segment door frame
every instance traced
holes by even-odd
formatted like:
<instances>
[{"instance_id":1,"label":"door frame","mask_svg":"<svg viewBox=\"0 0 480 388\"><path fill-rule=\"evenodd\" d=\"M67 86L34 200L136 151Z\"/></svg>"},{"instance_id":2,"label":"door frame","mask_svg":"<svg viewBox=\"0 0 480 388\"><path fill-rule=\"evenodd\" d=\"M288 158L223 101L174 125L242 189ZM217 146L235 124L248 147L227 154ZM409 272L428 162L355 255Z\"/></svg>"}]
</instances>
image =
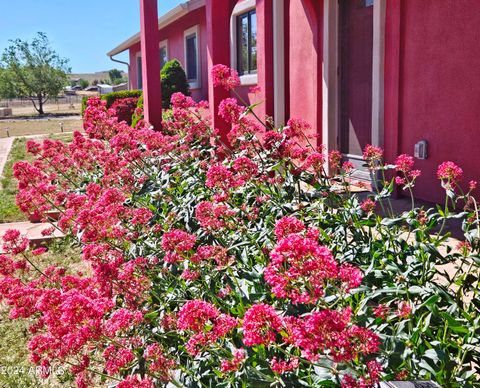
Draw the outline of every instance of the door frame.
<instances>
[{"instance_id":1,"label":"door frame","mask_svg":"<svg viewBox=\"0 0 480 388\"><path fill-rule=\"evenodd\" d=\"M334 150L339 150L340 122L340 85L339 26L339 0L324 0L323 41L323 72L322 88L323 102L322 107L323 111L322 118L322 139L327 152ZM384 147L384 64L385 42L385 22L386 0L373 0L373 46L372 79L372 145ZM360 178L371 178L361 174Z\"/></svg>"}]
</instances>

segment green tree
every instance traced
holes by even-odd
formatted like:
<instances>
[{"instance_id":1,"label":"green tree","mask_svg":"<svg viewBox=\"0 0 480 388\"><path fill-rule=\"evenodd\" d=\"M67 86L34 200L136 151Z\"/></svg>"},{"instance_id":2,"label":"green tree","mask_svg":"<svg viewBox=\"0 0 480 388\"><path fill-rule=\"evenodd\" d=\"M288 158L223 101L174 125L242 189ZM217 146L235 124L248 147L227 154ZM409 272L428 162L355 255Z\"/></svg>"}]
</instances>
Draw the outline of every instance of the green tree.
<instances>
[{"instance_id":1,"label":"green tree","mask_svg":"<svg viewBox=\"0 0 480 388\"><path fill-rule=\"evenodd\" d=\"M171 95L179 91L185 95L190 95L189 83L187 79L186 74L180 63L177 59L172 59L165 64L161 71L162 100L162 104L165 109L168 109L170 106Z\"/></svg>"},{"instance_id":2,"label":"green tree","mask_svg":"<svg viewBox=\"0 0 480 388\"><path fill-rule=\"evenodd\" d=\"M113 69L109 71L109 75L111 83L114 84L118 81L116 80L120 80L124 77L122 77L122 73L120 70L116 69Z\"/></svg>"},{"instance_id":3,"label":"green tree","mask_svg":"<svg viewBox=\"0 0 480 388\"><path fill-rule=\"evenodd\" d=\"M58 96L58 95L68 83L67 73L71 70L67 67L68 59L62 58L52 49L45 33L39 32L35 38L30 42L17 39L8 41L12 44L5 49L0 59L0 96L6 98L26 98L31 100L35 108L40 115L44 114L43 107L45 103L49 98Z\"/></svg>"},{"instance_id":4,"label":"green tree","mask_svg":"<svg viewBox=\"0 0 480 388\"><path fill-rule=\"evenodd\" d=\"M81 78L78 83L79 83L79 84L82 88L83 89L87 88L89 85L89 81L85 79Z\"/></svg>"}]
</instances>

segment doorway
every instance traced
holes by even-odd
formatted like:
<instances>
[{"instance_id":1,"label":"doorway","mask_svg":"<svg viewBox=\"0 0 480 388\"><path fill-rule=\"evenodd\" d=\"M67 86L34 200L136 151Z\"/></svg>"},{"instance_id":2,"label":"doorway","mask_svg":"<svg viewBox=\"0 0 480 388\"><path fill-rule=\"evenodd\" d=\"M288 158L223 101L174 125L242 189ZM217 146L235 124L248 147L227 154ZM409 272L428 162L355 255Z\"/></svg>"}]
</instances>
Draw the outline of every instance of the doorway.
<instances>
[{"instance_id":1,"label":"doorway","mask_svg":"<svg viewBox=\"0 0 480 388\"><path fill-rule=\"evenodd\" d=\"M373 80L374 22L374 11L373 0L341 0L339 4L339 27L338 53L339 63L339 106L338 147L345 159L353 163L358 173L359 178L370 179L363 166L362 151L367 144L372 144Z\"/></svg>"}]
</instances>

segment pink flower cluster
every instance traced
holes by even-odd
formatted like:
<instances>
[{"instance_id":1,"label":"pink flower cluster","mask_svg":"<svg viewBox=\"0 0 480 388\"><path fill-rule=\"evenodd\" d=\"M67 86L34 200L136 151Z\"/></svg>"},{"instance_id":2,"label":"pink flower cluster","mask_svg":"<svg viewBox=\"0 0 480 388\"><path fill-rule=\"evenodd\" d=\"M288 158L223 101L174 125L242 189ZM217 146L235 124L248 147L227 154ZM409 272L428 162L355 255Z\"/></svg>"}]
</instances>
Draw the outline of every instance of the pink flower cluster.
<instances>
[{"instance_id":1,"label":"pink flower cluster","mask_svg":"<svg viewBox=\"0 0 480 388\"><path fill-rule=\"evenodd\" d=\"M244 349L236 349L233 353L233 359L231 360L222 360L221 364L220 369L222 373L228 373L237 371L246 358L246 353Z\"/></svg>"},{"instance_id":2,"label":"pink flower cluster","mask_svg":"<svg viewBox=\"0 0 480 388\"><path fill-rule=\"evenodd\" d=\"M407 185L413 186L414 180L421 175L421 170L413 170L414 163L414 159L411 155L403 154L398 156L395 162L395 171L402 173L402 176L397 176L394 181L399 185L404 185L409 184Z\"/></svg>"},{"instance_id":3,"label":"pink flower cluster","mask_svg":"<svg viewBox=\"0 0 480 388\"><path fill-rule=\"evenodd\" d=\"M226 66L221 64L213 66L211 72L212 80L214 87L222 87L227 90L232 90L240 85L240 80L237 71Z\"/></svg>"},{"instance_id":4,"label":"pink flower cluster","mask_svg":"<svg viewBox=\"0 0 480 388\"><path fill-rule=\"evenodd\" d=\"M192 355L197 355L203 347L205 347L223 337L238 325L238 320L226 314L221 314L219 310L212 304L201 300L192 300L185 303L180 310L178 314L177 327L181 330L188 331L193 333L186 345L187 351Z\"/></svg>"},{"instance_id":5,"label":"pink flower cluster","mask_svg":"<svg viewBox=\"0 0 480 388\"><path fill-rule=\"evenodd\" d=\"M289 298L294 304L303 303L314 303L325 294L326 285L340 283L347 291L360 285L363 277L360 270L350 265L339 266L329 250L318 243L318 231L311 228L307 230L304 224L299 220L292 217L285 217L277 222L275 231L278 241L276 246L270 253L270 262L263 273L266 281L272 288L273 294L279 298ZM306 230L305 235L300 234Z\"/></svg>"},{"instance_id":6,"label":"pink flower cluster","mask_svg":"<svg viewBox=\"0 0 480 388\"><path fill-rule=\"evenodd\" d=\"M164 260L168 263L175 263L182 260L186 258L186 254L192 250L195 245L196 241L196 236L183 231L178 229L174 229L170 231L163 234L162 241L162 247L166 252Z\"/></svg>"},{"instance_id":7,"label":"pink flower cluster","mask_svg":"<svg viewBox=\"0 0 480 388\"><path fill-rule=\"evenodd\" d=\"M439 165L437 171L437 175L438 179L446 181L452 185L458 183L462 178L463 174L463 170L457 165L455 163L450 161L446 161Z\"/></svg>"},{"instance_id":8,"label":"pink flower cluster","mask_svg":"<svg viewBox=\"0 0 480 388\"><path fill-rule=\"evenodd\" d=\"M349 308L342 311L324 310L307 314L301 317L290 316L286 317L281 317L272 306L264 304L256 304L249 308L244 316L243 323L244 344L248 346L267 345L277 342L280 337L280 333L287 333L283 340L299 348L302 352L302 356L312 362L327 354L336 362L348 362L357 358L360 354L365 355L377 353L380 345L380 338L369 330L350 323L352 312ZM297 368L298 362L292 359L290 363L274 362L272 366L280 373Z\"/></svg>"}]
</instances>

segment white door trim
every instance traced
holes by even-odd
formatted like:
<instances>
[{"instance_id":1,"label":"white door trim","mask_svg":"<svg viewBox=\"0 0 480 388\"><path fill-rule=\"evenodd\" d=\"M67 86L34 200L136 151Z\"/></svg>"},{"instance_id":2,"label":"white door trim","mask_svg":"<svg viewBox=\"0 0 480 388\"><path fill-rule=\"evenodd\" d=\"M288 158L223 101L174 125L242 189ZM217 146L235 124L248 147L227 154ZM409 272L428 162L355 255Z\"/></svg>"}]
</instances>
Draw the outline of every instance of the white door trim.
<instances>
[{"instance_id":1,"label":"white door trim","mask_svg":"<svg viewBox=\"0 0 480 388\"><path fill-rule=\"evenodd\" d=\"M274 70L274 121L276 126L281 126L285 124L285 42L285 30L284 15L285 9L284 0L280 1L273 1L273 34Z\"/></svg>"},{"instance_id":2,"label":"white door trim","mask_svg":"<svg viewBox=\"0 0 480 388\"><path fill-rule=\"evenodd\" d=\"M324 0L323 40L322 90L322 142L325 148L325 152L338 149L338 140L339 98L338 87L339 83L338 72L338 54L339 8L337 0Z\"/></svg>"},{"instance_id":3,"label":"white door trim","mask_svg":"<svg viewBox=\"0 0 480 388\"><path fill-rule=\"evenodd\" d=\"M373 8L373 53L372 86L372 144L380 147L384 147L384 68L385 46L385 26L386 4L386 0L374 0Z\"/></svg>"}]
</instances>

